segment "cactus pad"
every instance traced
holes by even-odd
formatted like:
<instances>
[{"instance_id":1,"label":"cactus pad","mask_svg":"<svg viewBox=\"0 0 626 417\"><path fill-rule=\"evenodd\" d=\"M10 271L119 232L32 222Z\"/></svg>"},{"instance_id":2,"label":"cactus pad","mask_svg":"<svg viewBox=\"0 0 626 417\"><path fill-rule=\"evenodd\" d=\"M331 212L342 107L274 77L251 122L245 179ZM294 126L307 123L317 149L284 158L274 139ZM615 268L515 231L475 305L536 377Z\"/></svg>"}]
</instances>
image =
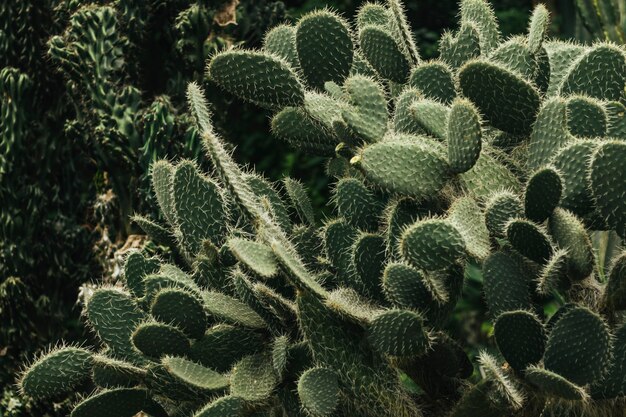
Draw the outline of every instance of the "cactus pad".
<instances>
[{"instance_id":1,"label":"cactus pad","mask_svg":"<svg viewBox=\"0 0 626 417\"><path fill-rule=\"evenodd\" d=\"M575 307L565 313L554 326L550 333L544 358L545 368L562 376L575 384L584 385L597 381L605 372L609 363L610 353L610 335L607 326L599 316L584 307ZM572 367L571 364L578 364Z\"/></svg>"},{"instance_id":2,"label":"cactus pad","mask_svg":"<svg viewBox=\"0 0 626 417\"><path fill-rule=\"evenodd\" d=\"M526 217L534 222L541 223L549 217L558 204L560 200L563 187L559 173L551 167L547 167L534 172L527 183L524 195L524 206Z\"/></svg>"},{"instance_id":3,"label":"cactus pad","mask_svg":"<svg viewBox=\"0 0 626 417\"><path fill-rule=\"evenodd\" d=\"M321 11L309 14L300 20L296 29L296 44L300 65L308 84L315 88L323 89L325 82L331 81L341 84L348 75L352 66L353 56L353 46L350 32L347 24L340 17L329 11Z\"/></svg>"},{"instance_id":4,"label":"cactus pad","mask_svg":"<svg viewBox=\"0 0 626 417\"><path fill-rule=\"evenodd\" d=\"M479 115L474 106L468 101L460 99L454 102L450 111L448 118L447 132L448 148L448 161L451 171L457 173L466 172L474 166L479 157L482 145L481 136L481 123Z\"/></svg>"},{"instance_id":5,"label":"cactus pad","mask_svg":"<svg viewBox=\"0 0 626 417\"><path fill-rule=\"evenodd\" d=\"M312 368L303 373L298 381L298 395L305 409L314 416L330 416L336 408L339 400L339 386L337 376L333 371L325 368Z\"/></svg>"},{"instance_id":6,"label":"cactus pad","mask_svg":"<svg viewBox=\"0 0 626 417\"><path fill-rule=\"evenodd\" d=\"M471 61L461 68L459 74L459 82L464 95L470 99L481 111L494 127L513 134L529 134L538 112L540 104L540 97L538 91L529 83L514 73L504 68L485 61Z\"/></svg>"},{"instance_id":7,"label":"cactus pad","mask_svg":"<svg viewBox=\"0 0 626 417\"><path fill-rule=\"evenodd\" d=\"M503 356L512 368L517 372L522 372L530 365L537 364L543 356L546 342L546 335L543 325L535 315L526 311L508 311L498 316L494 328L496 341L499 349Z\"/></svg>"},{"instance_id":8,"label":"cactus pad","mask_svg":"<svg viewBox=\"0 0 626 417\"><path fill-rule=\"evenodd\" d=\"M624 164L626 160L626 143L622 141L610 141L599 146L594 153L592 157L590 173L591 187L595 201L600 211L605 217L607 222L621 237L626 238L626 203L626 177L623 172Z\"/></svg>"},{"instance_id":9,"label":"cactus pad","mask_svg":"<svg viewBox=\"0 0 626 417\"><path fill-rule=\"evenodd\" d=\"M70 392L73 389L83 381L88 378L92 365L93 359L93 354L89 351L81 348L69 347L63 347L44 355L33 364L30 367L23 375L19 382L20 387L23 393L36 399L41 399L53 397Z\"/></svg>"},{"instance_id":10,"label":"cactus pad","mask_svg":"<svg viewBox=\"0 0 626 417\"><path fill-rule=\"evenodd\" d=\"M424 327L422 318L417 314L408 310L391 310L374 317L368 330L368 337L371 344L380 352L394 356L411 356L420 355L426 352L430 345L430 338Z\"/></svg>"},{"instance_id":11,"label":"cactus pad","mask_svg":"<svg viewBox=\"0 0 626 417\"><path fill-rule=\"evenodd\" d=\"M434 219L417 222L405 230L400 241L400 250L403 256L414 266L419 269L434 270L444 269L463 257L465 254L465 242L461 234L454 226L443 220Z\"/></svg>"},{"instance_id":12,"label":"cactus pad","mask_svg":"<svg viewBox=\"0 0 626 417\"><path fill-rule=\"evenodd\" d=\"M303 87L293 70L287 63L276 57L255 52L235 50L223 52L213 58L208 68L208 76L222 87L236 96L264 107L298 106L304 102L304 92ZM245 80L242 84L241 80Z\"/></svg>"}]
</instances>

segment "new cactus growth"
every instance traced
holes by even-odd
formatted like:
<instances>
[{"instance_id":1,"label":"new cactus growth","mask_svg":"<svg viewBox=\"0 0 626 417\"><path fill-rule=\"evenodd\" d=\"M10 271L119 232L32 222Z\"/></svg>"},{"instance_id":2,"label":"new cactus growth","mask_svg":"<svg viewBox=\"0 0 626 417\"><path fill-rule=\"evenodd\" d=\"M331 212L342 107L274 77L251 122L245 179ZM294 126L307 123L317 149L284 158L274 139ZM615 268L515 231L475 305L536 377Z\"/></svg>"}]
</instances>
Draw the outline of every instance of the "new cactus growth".
<instances>
[{"instance_id":1,"label":"new cactus growth","mask_svg":"<svg viewBox=\"0 0 626 417\"><path fill-rule=\"evenodd\" d=\"M626 97L626 51L612 44L579 45L547 40L548 12L539 5L530 20L528 36L502 41L492 9L485 0L461 0L459 31L441 39L441 58L427 63L420 58L398 0L362 6L353 27L330 10L305 15L295 26L282 25L268 33L262 51L235 49L216 54L208 64L207 76L231 93L275 112L271 125L278 138L309 153L329 156L329 174L337 178L332 204L337 216L319 225L305 190L296 180L285 179L286 196L264 178L239 168L216 132L200 86L188 86L190 109L214 172L206 175L190 160L157 162L150 173L163 220L135 217L150 238L168 247L177 264L136 251L127 257L124 288L101 287L87 301L85 316L103 344L102 351L66 347L54 350L25 371L20 384L25 394L37 397L66 390L90 378L98 390L75 407L73 415L132 415L140 410L151 416L361 416L365 417L474 416L617 416L622 414L626 393L625 361L626 257L621 246L607 270L598 259L598 241L607 236L626 238L626 137L617 116ZM471 358L446 329L469 274L482 270L481 289L494 327L493 350ZM559 306L555 314L546 314L542 308L547 299ZM61 369L72 378L58 381ZM472 375L473 359L480 372Z\"/></svg>"}]
</instances>

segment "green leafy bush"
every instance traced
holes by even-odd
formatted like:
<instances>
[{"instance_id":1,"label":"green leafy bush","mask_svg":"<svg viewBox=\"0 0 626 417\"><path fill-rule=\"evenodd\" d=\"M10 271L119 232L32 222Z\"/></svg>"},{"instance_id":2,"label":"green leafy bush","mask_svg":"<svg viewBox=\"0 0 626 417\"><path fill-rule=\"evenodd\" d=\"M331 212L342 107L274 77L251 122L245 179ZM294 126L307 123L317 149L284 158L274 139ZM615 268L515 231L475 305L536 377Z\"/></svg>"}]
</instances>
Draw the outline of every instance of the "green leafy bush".
<instances>
[{"instance_id":1,"label":"green leafy bush","mask_svg":"<svg viewBox=\"0 0 626 417\"><path fill-rule=\"evenodd\" d=\"M76 405L71 416L132 416L141 411L152 416L478 416L607 416L622 413L626 391L625 254L617 241L626 238L625 121L626 52L609 42L588 46L547 40L548 12L542 5L534 10L527 35L502 41L492 9L485 0L462 0L459 30L441 39L439 60L423 61L398 0L363 5L353 26L328 9L303 16L295 26L279 26L268 33L262 50L231 49L217 54L207 64L208 77L229 92L273 112L273 134L293 146L328 158L328 175L337 179L331 204L337 216L320 222L301 183L286 178L282 187L238 166L214 127L201 88L192 82L187 89L190 108L212 168L209 176L190 160L156 162L151 169L152 185L163 219L135 215L134 220L166 252L167 260L136 250L126 258L123 287L103 286L87 296L84 315L103 345L98 350L72 346L56 348L30 364L19 382L24 394L38 398L57 398L80 389L94 392ZM445 327L464 290L465 276L478 267L482 270L482 289L493 326L493 348L468 357L465 344ZM548 301L560 307L552 315L543 310Z\"/></svg>"}]
</instances>

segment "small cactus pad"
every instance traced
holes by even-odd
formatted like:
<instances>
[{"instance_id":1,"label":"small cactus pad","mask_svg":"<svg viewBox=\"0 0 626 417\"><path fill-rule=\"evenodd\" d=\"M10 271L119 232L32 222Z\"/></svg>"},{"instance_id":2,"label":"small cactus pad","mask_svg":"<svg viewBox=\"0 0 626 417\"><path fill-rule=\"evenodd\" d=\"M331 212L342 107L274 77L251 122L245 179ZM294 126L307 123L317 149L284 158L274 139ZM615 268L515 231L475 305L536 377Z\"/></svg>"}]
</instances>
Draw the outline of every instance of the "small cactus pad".
<instances>
[{"instance_id":1,"label":"small cactus pad","mask_svg":"<svg viewBox=\"0 0 626 417\"><path fill-rule=\"evenodd\" d=\"M29 367L23 375L19 382L22 392L27 395L36 399L42 399L54 397L63 394L68 393L83 381L89 377L92 365L93 354L89 351L81 348L69 347L64 347L52 351L44 355Z\"/></svg>"},{"instance_id":2,"label":"small cactus pad","mask_svg":"<svg viewBox=\"0 0 626 417\"><path fill-rule=\"evenodd\" d=\"M190 341L181 330L170 325L153 322L147 322L139 325L132 336L132 343L137 349L146 355L155 358L159 358L166 355L184 355L188 353L190 345Z\"/></svg>"},{"instance_id":3,"label":"small cactus pad","mask_svg":"<svg viewBox=\"0 0 626 417\"><path fill-rule=\"evenodd\" d=\"M550 333L544 358L545 368L564 377L575 384L584 385L591 383L599 379L604 373L609 363L610 353L610 336L608 327L598 315L583 307L575 307L565 313L556 323Z\"/></svg>"},{"instance_id":4,"label":"small cactus pad","mask_svg":"<svg viewBox=\"0 0 626 417\"><path fill-rule=\"evenodd\" d=\"M304 103L304 90L294 71L287 63L276 57L257 52L237 50L223 52L215 56L211 61L208 68L208 74L210 78L226 90L242 99L252 102L264 107L270 107L297 106Z\"/></svg>"},{"instance_id":5,"label":"small cactus pad","mask_svg":"<svg viewBox=\"0 0 626 417\"><path fill-rule=\"evenodd\" d=\"M231 394L242 398L249 401L260 401L268 398L274 389L278 381L270 357L264 354L258 354L246 357L233 366L231 380Z\"/></svg>"},{"instance_id":6,"label":"small cactus pad","mask_svg":"<svg viewBox=\"0 0 626 417\"><path fill-rule=\"evenodd\" d=\"M296 46L301 69L309 85L322 91L325 82L330 81L341 84L348 75L352 66L353 56L353 46L350 31L347 23L334 13L326 10L308 14L299 21L296 30Z\"/></svg>"},{"instance_id":7,"label":"small cactus pad","mask_svg":"<svg viewBox=\"0 0 626 417\"><path fill-rule=\"evenodd\" d=\"M395 140L376 143L365 147L362 151L360 157L355 157L354 161L362 168L367 178L377 185L392 192L397 192L420 198L433 197L444 185L448 175L448 164L438 147L429 146L429 139L422 140L416 137L409 140Z\"/></svg>"},{"instance_id":8,"label":"small cactus pad","mask_svg":"<svg viewBox=\"0 0 626 417\"><path fill-rule=\"evenodd\" d=\"M529 134L538 112L540 104L540 97L538 91L529 83L517 75L504 68L485 61L470 61L459 71L459 82L464 95L472 101L479 108L481 112L493 126L506 132L514 134Z\"/></svg>"},{"instance_id":9,"label":"small cactus pad","mask_svg":"<svg viewBox=\"0 0 626 417\"><path fill-rule=\"evenodd\" d=\"M411 356L420 355L426 352L430 345L430 338L424 327L422 318L417 314L408 310L390 310L375 317L372 321L368 330L368 339L375 349L383 353L393 356Z\"/></svg>"},{"instance_id":10,"label":"small cactus pad","mask_svg":"<svg viewBox=\"0 0 626 417\"><path fill-rule=\"evenodd\" d=\"M616 46L608 44L598 44L582 55L573 65L564 79L560 89L561 95L565 96L573 94L580 94L599 99L608 100L618 100L623 97L626 80L626 57L624 52Z\"/></svg>"},{"instance_id":11,"label":"small cactus pad","mask_svg":"<svg viewBox=\"0 0 626 417\"><path fill-rule=\"evenodd\" d=\"M487 54L498 45L500 38L497 19L490 3L484 0L465 0L461 2L461 23L472 23L476 28L480 35L480 47L482 52Z\"/></svg>"},{"instance_id":12,"label":"small cactus pad","mask_svg":"<svg viewBox=\"0 0 626 417\"><path fill-rule=\"evenodd\" d=\"M299 64L296 47L296 31L295 27L285 24L273 27L265 36L263 46L263 50L271 54L273 54L285 60L295 69L299 68Z\"/></svg>"},{"instance_id":13,"label":"small cactus pad","mask_svg":"<svg viewBox=\"0 0 626 417\"><path fill-rule=\"evenodd\" d=\"M516 372L522 372L530 365L537 364L543 356L546 342L546 334L543 325L535 315L527 311L520 310L516 311L509 311L499 315L495 323L494 329L496 342L500 351L505 359Z\"/></svg>"},{"instance_id":14,"label":"small cactus pad","mask_svg":"<svg viewBox=\"0 0 626 417\"><path fill-rule=\"evenodd\" d=\"M86 307L86 314L89 322L96 332L98 336L111 350L113 354L125 358L134 357L135 353L132 348L130 341L131 335L137 325L145 319L145 314L139 308L135 301L128 295L118 289L112 288L102 288L95 291L89 300Z\"/></svg>"},{"instance_id":15,"label":"small cactus pad","mask_svg":"<svg viewBox=\"0 0 626 417\"><path fill-rule=\"evenodd\" d=\"M506 237L513 247L521 254L529 259L541 264L546 263L551 257L554 249L546 233L538 226L534 223L521 219L514 219L507 224L506 229Z\"/></svg>"},{"instance_id":16,"label":"small cactus pad","mask_svg":"<svg viewBox=\"0 0 626 417\"><path fill-rule=\"evenodd\" d=\"M556 373L550 371L536 366L529 366L524 373L526 380L540 389L540 391L548 395L568 400L579 401L584 401L588 399L588 394L584 389L573 383Z\"/></svg>"},{"instance_id":17,"label":"small cactus pad","mask_svg":"<svg viewBox=\"0 0 626 417\"><path fill-rule=\"evenodd\" d=\"M399 83L404 83L408 79L410 68L410 63L398 44L391 34L383 27L376 25L368 25L360 29L359 34L359 42L364 55L369 63L381 77Z\"/></svg>"},{"instance_id":18,"label":"small cactus pad","mask_svg":"<svg viewBox=\"0 0 626 417\"><path fill-rule=\"evenodd\" d=\"M438 282L430 279L421 272L408 265L393 262L388 264L384 271L382 284L384 293L389 302L400 307L413 309L421 312L425 312L430 310L447 299L448 295L442 285L438 285Z\"/></svg>"},{"instance_id":19,"label":"small cactus pad","mask_svg":"<svg viewBox=\"0 0 626 417\"><path fill-rule=\"evenodd\" d=\"M219 372L225 372L229 371L234 363L245 356L256 353L263 345L261 337L251 329L233 326L225 324L219 324L209 329L201 339L195 342L192 346L188 356L192 360Z\"/></svg>"},{"instance_id":20,"label":"small cactus pad","mask_svg":"<svg viewBox=\"0 0 626 417\"><path fill-rule=\"evenodd\" d=\"M449 107L435 100L427 99L419 99L410 106L409 111L414 118L418 126L430 135L441 140L445 140L447 136L448 119L450 111Z\"/></svg>"},{"instance_id":21,"label":"small cactus pad","mask_svg":"<svg viewBox=\"0 0 626 417\"><path fill-rule=\"evenodd\" d=\"M161 361L168 373L181 382L201 391L207 391L209 392L222 390L228 387L229 383L228 378L210 369L189 360L180 357L166 356Z\"/></svg>"},{"instance_id":22,"label":"small cactus pad","mask_svg":"<svg viewBox=\"0 0 626 417\"><path fill-rule=\"evenodd\" d=\"M465 244L465 248L468 255L478 260L483 260L489 255L490 249L489 232L485 223L485 218L480 207L476 201L470 197L461 197L456 199L449 209L447 221L456 228L461 235Z\"/></svg>"},{"instance_id":23,"label":"small cactus pad","mask_svg":"<svg viewBox=\"0 0 626 417\"><path fill-rule=\"evenodd\" d=\"M441 60L445 62L456 70L461 67L468 61L477 57L480 55L480 43L479 34L474 24L470 22L463 23L456 36L454 36L450 33L444 33L440 42L440 52Z\"/></svg>"},{"instance_id":24,"label":"small cactus pad","mask_svg":"<svg viewBox=\"0 0 626 417\"><path fill-rule=\"evenodd\" d=\"M216 244L220 243L224 232L226 214L224 209L225 203L217 184L201 175L193 162L185 161L178 165L174 174L172 185L177 224L180 230L183 245L192 258L200 251L204 239L209 240Z\"/></svg>"},{"instance_id":25,"label":"small cactus pad","mask_svg":"<svg viewBox=\"0 0 626 417\"><path fill-rule=\"evenodd\" d=\"M335 200L339 216L343 218L353 226L362 230L375 230L381 213L381 207L379 202L373 192L366 187L362 182L354 178L343 178L337 184L335 194Z\"/></svg>"},{"instance_id":26,"label":"small cactus pad","mask_svg":"<svg viewBox=\"0 0 626 417\"><path fill-rule=\"evenodd\" d=\"M568 99L567 104L567 126L571 134L579 138L589 138L604 137L607 132L608 117L602 103L596 100L581 96L575 96Z\"/></svg>"},{"instance_id":27,"label":"small cactus pad","mask_svg":"<svg viewBox=\"0 0 626 417\"><path fill-rule=\"evenodd\" d=\"M167 221L170 225L174 225L176 220L175 215L174 199L172 191L172 184L175 168L171 163L165 160L160 160L155 162L152 166L151 176L152 180L152 185L159 205Z\"/></svg>"},{"instance_id":28,"label":"small cactus pad","mask_svg":"<svg viewBox=\"0 0 626 417\"><path fill-rule=\"evenodd\" d=\"M325 368L312 368L303 373L298 380L298 394L304 408L313 416L331 416L338 405L340 392L337 376L332 370Z\"/></svg>"},{"instance_id":29,"label":"small cactus pad","mask_svg":"<svg viewBox=\"0 0 626 417\"><path fill-rule=\"evenodd\" d=\"M217 399L207 405L193 415L193 417L239 417L243 415L246 405L244 399L236 396L226 396Z\"/></svg>"},{"instance_id":30,"label":"small cactus pad","mask_svg":"<svg viewBox=\"0 0 626 417\"><path fill-rule=\"evenodd\" d=\"M355 75L347 79L344 85L344 89L348 95L351 106L344 109L341 113L343 119L350 129L358 135L363 140L369 143L379 141L386 131L388 118L387 107L384 91L381 85L372 78L360 75Z\"/></svg>"},{"instance_id":31,"label":"small cactus pad","mask_svg":"<svg viewBox=\"0 0 626 417\"><path fill-rule=\"evenodd\" d=\"M127 362L111 359L105 356L99 355L94 357L92 379L97 386L104 388L132 388L142 383L146 373L144 369L133 365Z\"/></svg>"},{"instance_id":32,"label":"small cactus pad","mask_svg":"<svg viewBox=\"0 0 626 417\"><path fill-rule=\"evenodd\" d=\"M434 270L438 270L443 269L451 265L465 255L465 242L459 231L453 226L444 220L436 219L432 219L417 222L405 230L400 241L400 251L410 264L419 269Z\"/></svg>"},{"instance_id":33,"label":"small cactus pad","mask_svg":"<svg viewBox=\"0 0 626 417\"><path fill-rule=\"evenodd\" d=\"M491 195L486 204L485 215L486 225L491 235L497 237L504 237L506 231L505 227L511 219L523 217L523 207L521 201L514 193L506 191L498 192Z\"/></svg>"},{"instance_id":34,"label":"small cactus pad","mask_svg":"<svg viewBox=\"0 0 626 417\"><path fill-rule=\"evenodd\" d=\"M547 219L558 204L560 200L562 191L562 183L559 174L553 168L547 167L534 172L527 182L524 197L524 205L526 217L534 222L541 223Z\"/></svg>"},{"instance_id":35,"label":"small cactus pad","mask_svg":"<svg viewBox=\"0 0 626 417\"><path fill-rule=\"evenodd\" d=\"M548 223L550 233L557 245L561 248L567 250L568 268L568 272L571 279L577 280L581 280L589 276L593 271L595 261L591 241L583 224L578 218L569 212L558 207L552 214Z\"/></svg>"},{"instance_id":36,"label":"small cactus pad","mask_svg":"<svg viewBox=\"0 0 626 417\"><path fill-rule=\"evenodd\" d=\"M465 172L472 168L478 159L482 147L481 134L481 123L479 115L476 109L471 102L462 99L458 99L453 103L448 118L447 132L448 148L448 161L451 171L457 173Z\"/></svg>"},{"instance_id":37,"label":"small cactus pad","mask_svg":"<svg viewBox=\"0 0 626 417\"><path fill-rule=\"evenodd\" d=\"M599 146L594 153L592 157L590 173L591 187L596 204L601 213L605 216L607 222L622 238L626 238L626 197L626 175L624 175L624 166L626 159L626 142L622 141L610 141Z\"/></svg>"},{"instance_id":38,"label":"small cactus pad","mask_svg":"<svg viewBox=\"0 0 626 417\"><path fill-rule=\"evenodd\" d=\"M253 310L247 305L230 296L217 292L204 292L202 295L204 303L209 315L229 323L236 324L251 328L263 328L267 325L262 318Z\"/></svg>"},{"instance_id":39,"label":"small cactus pad","mask_svg":"<svg viewBox=\"0 0 626 417\"><path fill-rule=\"evenodd\" d=\"M165 288L158 292L152 303L151 309L151 313L154 318L162 323L171 324L177 327L181 330L188 336L195 339L201 338L206 329L206 316L202 303L198 297L187 291L173 288Z\"/></svg>"},{"instance_id":40,"label":"small cactus pad","mask_svg":"<svg viewBox=\"0 0 626 417\"><path fill-rule=\"evenodd\" d=\"M419 91L424 97L439 101L445 104L450 104L456 96L454 80L454 76L450 68L444 63L435 61L421 64L414 68L409 79L409 85Z\"/></svg>"},{"instance_id":41,"label":"small cactus pad","mask_svg":"<svg viewBox=\"0 0 626 417\"><path fill-rule=\"evenodd\" d=\"M530 307L530 283L526 273L522 266L521 262L512 255L504 252L495 252L486 259L483 265L483 276L485 297L490 311L494 318L507 311L526 309Z\"/></svg>"},{"instance_id":42,"label":"small cactus pad","mask_svg":"<svg viewBox=\"0 0 626 417\"><path fill-rule=\"evenodd\" d=\"M124 276L127 286L135 297L139 298L144 295L144 284L143 279L146 275L157 272L160 264L156 258L147 258L139 251L132 251L127 257L124 266Z\"/></svg>"},{"instance_id":43,"label":"small cactus pad","mask_svg":"<svg viewBox=\"0 0 626 417\"><path fill-rule=\"evenodd\" d=\"M592 154L598 143L594 140L580 140L571 142L554 155L552 163L559 172L563 183L563 190L560 207L569 210L576 215L583 216L593 210L594 204L588 177L588 167Z\"/></svg>"},{"instance_id":44,"label":"small cactus pad","mask_svg":"<svg viewBox=\"0 0 626 417\"><path fill-rule=\"evenodd\" d=\"M238 260L260 276L266 278L270 278L278 273L278 263L275 256L270 247L262 243L240 238L233 238L228 240L228 247Z\"/></svg>"},{"instance_id":45,"label":"small cactus pad","mask_svg":"<svg viewBox=\"0 0 626 417\"><path fill-rule=\"evenodd\" d=\"M337 144L337 140L331 132L321 124L313 119L301 108L286 107L273 117L271 124L273 134L288 143L295 148L304 150L308 152L325 155L332 155Z\"/></svg>"},{"instance_id":46,"label":"small cactus pad","mask_svg":"<svg viewBox=\"0 0 626 417\"><path fill-rule=\"evenodd\" d=\"M71 413L70 417L108 417L112 416L123 417L132 417L143 410L150 411L150 415L158 417L166 416L167 414L160 406L151 400L147 390L138 388L120 388L99 393L86 399L77 405Z\"/></svg>"}]
</instances>

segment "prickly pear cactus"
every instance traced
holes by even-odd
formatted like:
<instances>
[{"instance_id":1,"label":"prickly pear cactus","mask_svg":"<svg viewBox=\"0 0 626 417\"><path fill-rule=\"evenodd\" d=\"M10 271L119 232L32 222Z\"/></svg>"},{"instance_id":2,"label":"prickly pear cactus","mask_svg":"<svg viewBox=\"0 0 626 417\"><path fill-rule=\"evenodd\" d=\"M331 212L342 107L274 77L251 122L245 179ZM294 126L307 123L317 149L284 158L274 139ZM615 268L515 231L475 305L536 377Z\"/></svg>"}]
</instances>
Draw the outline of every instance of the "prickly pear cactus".
<instances>
[{"instance_id":1,"label":"prickly pear cactus","mask_svg":"<svg viewBox=\"0 0 626 417\"><path fill-rule=\"evenodd\" d=\"M624 44L626 43L626 6L619 0L598 0L594 1L580 0L576 0L575 3L579 17L586 30L595 38L614 42Z\"/></svg>"},{"instance_id":2,"label":"prickly pear cactus","mask_svg":"<svg viewBox=\"0 0 626 417\"><path fill-rule=\"evenodd\" d=\"M207 76L234 95L276 112L271 124L277 138L310 153L329 156L328 174L337 180L331 204L337 216L319 224L305 190L297 181L286 179L283 188L239 167L215 130L201 89L193 83L188 86L189 105L213 169L209 176L188 160L155 163L150 175L164 221L136 215L134 219L155 243L167 248L160 259L138 250L127 257L124 286L98 288L87 301L84 315L103 345L100 351L65 346L42 356L22 374L21 389L35 397L58 396L86 385L98 388L75 407L72 416L103 415L131 416L140 411L153 416L404 416L622 416L625 397L626 256L620 239L626 238L626 136L623 129L626 76L626 51L612 44L580 45L547 40L548 12L538 5L529 21L529 34L502 41L492 9L485 0L461 0L459 31L442 39L440 60L425 62L420 57L399 0L384 4L364 4L353 26L331 11L313 12L293 26L282 25L268 33L262 51L235 49L216 54L208 63ZM474 347L446 332L452 313L465 292L466 276L478 272L493 329L492 350L469 355Z\"/></svg>"}]
</instances>

